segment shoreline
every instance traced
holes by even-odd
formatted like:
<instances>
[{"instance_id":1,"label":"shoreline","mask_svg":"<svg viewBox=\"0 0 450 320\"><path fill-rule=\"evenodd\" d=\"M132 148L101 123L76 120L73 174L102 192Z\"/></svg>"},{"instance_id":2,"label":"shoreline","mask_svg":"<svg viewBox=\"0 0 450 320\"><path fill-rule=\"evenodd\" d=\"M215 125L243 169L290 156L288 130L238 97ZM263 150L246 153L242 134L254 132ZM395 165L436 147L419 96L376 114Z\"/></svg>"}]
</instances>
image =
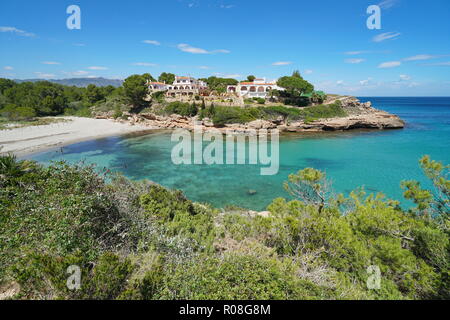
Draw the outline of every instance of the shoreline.
<instances>
[{"instance_id":1,"label":"shoreline","mask_svg":"<svg viewBox=\"0 0 450 320\"><path fill-rule=\"evenodd\" d=\"M347 117L320 119L307 123L303 121L296 121L289 123L278 120L257 120L244 124L231 124L216 128L210 119L200 120L196 117L190 118L174 114L170 116L160 116L153 114L129 115L127 120L112 119L109 115L98 115L94 118L68 117L59 118L67 120L46 125L15 128L0 131L0 155L12 153L19 157L23 157L59 148L81 142L111 137L117 137L134 133L150 133L156 131L173 130L178 128L182 129L193 130L195 125L201 126L203 131L216 130L225 134L229 133L239 135L253 134L254 130L267 129L278 129L282 134L295 133L347 132L357 130L380 130L404 128L405 123L397 116L384 111L373 108L371 103L361 103L355 98L345 101L345 107L348 112Z\"/></svg>"},{"instance_id":2,"label":"shoreline","mask_svg":"<svg viewBox=\"0 0 450 320\"><path fill-rule=\"evenodd\" d=\"M38 126L33 126L3 130L0 131L0 155L11 153L19 157L23 157L82 142L111 137L116 137L134 133L140 133L149 132L160 129L147 126L123 124L110 120L102 120L89 118L73 117L62 117L70 121L60 123Z\"/></svg>"}]
</instances>

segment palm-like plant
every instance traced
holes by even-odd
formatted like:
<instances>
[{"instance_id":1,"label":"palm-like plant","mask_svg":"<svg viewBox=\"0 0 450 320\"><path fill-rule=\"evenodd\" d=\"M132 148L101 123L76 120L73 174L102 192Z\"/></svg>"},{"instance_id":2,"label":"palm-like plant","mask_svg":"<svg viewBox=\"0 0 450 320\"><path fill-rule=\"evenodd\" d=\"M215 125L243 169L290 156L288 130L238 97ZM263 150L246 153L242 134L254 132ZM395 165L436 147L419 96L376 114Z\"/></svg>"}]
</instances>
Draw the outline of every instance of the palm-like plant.
<instances>
[{"instance_id":1,"label":"palm-like plant","mask_svg":"<svg viewBox=\"0 0 450 320\"><path fill-rule=\"evenodd\" d=\"M26 173L32 170L35 166L33 162L24 160L25 161L17 161L16 155L10 154L0 156L0 179L12 178L16 178L21 176Z\"/></svg>"}]
</instances>

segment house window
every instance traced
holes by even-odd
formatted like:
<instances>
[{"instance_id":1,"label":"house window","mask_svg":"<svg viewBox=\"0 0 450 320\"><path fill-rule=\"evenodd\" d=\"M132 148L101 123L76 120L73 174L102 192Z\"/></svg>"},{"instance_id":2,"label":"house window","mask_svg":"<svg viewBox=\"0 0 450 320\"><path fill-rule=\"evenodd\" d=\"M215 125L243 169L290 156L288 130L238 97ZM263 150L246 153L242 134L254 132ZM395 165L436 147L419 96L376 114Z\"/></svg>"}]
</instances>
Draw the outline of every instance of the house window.
<instances>
[{"instance_id":1,"label":"house window","mask_svg":"<svg viewBox=\"0 0 450 320\"><path fill-rule=\"evenodd\" d=\"M258 87L258 92L265 92L265 91L264 87Z\"/></svg>"},{"instance_id":2,"label":"house window","mask_svg":"<svg viewBox=\"0 0 450 320\"><path fill-rule=\"evenodd\" d=\"M256 87L250 87L250 92L256 92Z\"/></svg>"},{"instance_id":3,"label":"house window","mask_svg":"<svg viewBox=\"0 0 450 320\"><path fill-rule=\"evenodd\" d=\"M241 86L241 91L246 91L249 89L245 86L243 86L242 88Z\"/></svg>"}]
</instances>

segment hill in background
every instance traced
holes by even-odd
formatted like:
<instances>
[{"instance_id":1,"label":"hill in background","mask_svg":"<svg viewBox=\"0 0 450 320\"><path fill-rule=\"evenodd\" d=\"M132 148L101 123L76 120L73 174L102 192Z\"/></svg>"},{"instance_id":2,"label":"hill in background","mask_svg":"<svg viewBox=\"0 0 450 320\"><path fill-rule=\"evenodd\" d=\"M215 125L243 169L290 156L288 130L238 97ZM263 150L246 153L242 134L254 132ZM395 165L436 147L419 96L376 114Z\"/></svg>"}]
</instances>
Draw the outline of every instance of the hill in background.
<instances>
[{"instance_id":1,"label":"hill in background","mask_svg":"<svg viewBox=\"0 0 450 320\"><path fill-rule=\"evenodd\" d=\"M101 78L79 78L61 79L57 80L53 79L46 80L42 79L37 79L13 80L19 83L24 82L29 82L48 81L53 83L57 83L63 85L81 87L86 87L90 84L93 84L97 86L102 87L111 85L115 87L119 87L123 84L123 80L115 79L108 79L99 77Z\"/></svg>"}]
</instances>

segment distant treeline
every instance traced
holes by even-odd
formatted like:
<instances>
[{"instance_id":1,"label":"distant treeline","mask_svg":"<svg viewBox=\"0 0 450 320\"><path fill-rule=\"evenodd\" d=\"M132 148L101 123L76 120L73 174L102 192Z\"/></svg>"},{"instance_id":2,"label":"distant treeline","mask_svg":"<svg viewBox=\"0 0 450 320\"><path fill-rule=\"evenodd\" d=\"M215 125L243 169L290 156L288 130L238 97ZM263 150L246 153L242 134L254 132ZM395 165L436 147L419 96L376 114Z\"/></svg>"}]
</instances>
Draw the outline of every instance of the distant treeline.
<instances>
[{"instance_id":1,"label":"distant treeline","mask_svg":"<svg viewBox=\"0 0 450 320\"><path fill-rule=\"evenodd\" d=\"M100 77L98 78L79 78L57 79L52 79L46 80L50 82L68 86L86 87L91 84L102 87L105 87L111 85L115 87L119 87L123 84L123 80L117 79L108 79ZM28 79L22 80L14 79L14 81L18 83L27 82L39 82L43 79Z\"/></svg>"},{"instance_id":2,"label":"distant treeline","mask_svg":"<svg viewBox=\"0 0 450 320\"><path fill-rule=\"evenodd\" d=\"M106 111L112 110L120 112L125 110L134 113L138 113L152 105L147 99L148 95L147 81L157 81L151 74L147 73L140 75L133 75L125 79L119 88L112 85L99 86L90 83L87 87L69 86L48 81L40 81L20 82L0 78L0 117L14 121L31 119L37 117L64 115L91 116L91 107L96 106L99 110ZM272 101L278 101L283 104L306 107L312 103L322 103L327 96L317 94L314 90L314 86L302 78L298 70L290 76L281 77L278 81L278 85L286 89L283 91L271 90L268 97ZM228 85L237 85L238 81L234 79L211 76L203 79L208 85L208 89L214 94L225 93ZM174 74L164 72L158 77L158 81L172 83L175 78ZM261 98L257 103L264 104L265 100ZM164 98L156 99L159 103L163 102ZM247 80L252 80L254 76L249 76ZM227 119L220 121L226 123Z\"/></svg>"},{"instance_id":3,"label":"distant treeline","mask_svg":"<svg viewBox=\"0 0 450 320\"><path fill-rule=\"evenodd\" d=\"M89 107L100 101L104 101L108 97L114 95L121 95L123 88L115 88L114 86L98 87L94 85L89 85L85 88L73 86L66 86L46 81L18 83L8 79L0 79L0 116L4 117L11 120L21 120L44 116L69 115L87 115L89 113Z\"/></svg>"}]
</instances>

